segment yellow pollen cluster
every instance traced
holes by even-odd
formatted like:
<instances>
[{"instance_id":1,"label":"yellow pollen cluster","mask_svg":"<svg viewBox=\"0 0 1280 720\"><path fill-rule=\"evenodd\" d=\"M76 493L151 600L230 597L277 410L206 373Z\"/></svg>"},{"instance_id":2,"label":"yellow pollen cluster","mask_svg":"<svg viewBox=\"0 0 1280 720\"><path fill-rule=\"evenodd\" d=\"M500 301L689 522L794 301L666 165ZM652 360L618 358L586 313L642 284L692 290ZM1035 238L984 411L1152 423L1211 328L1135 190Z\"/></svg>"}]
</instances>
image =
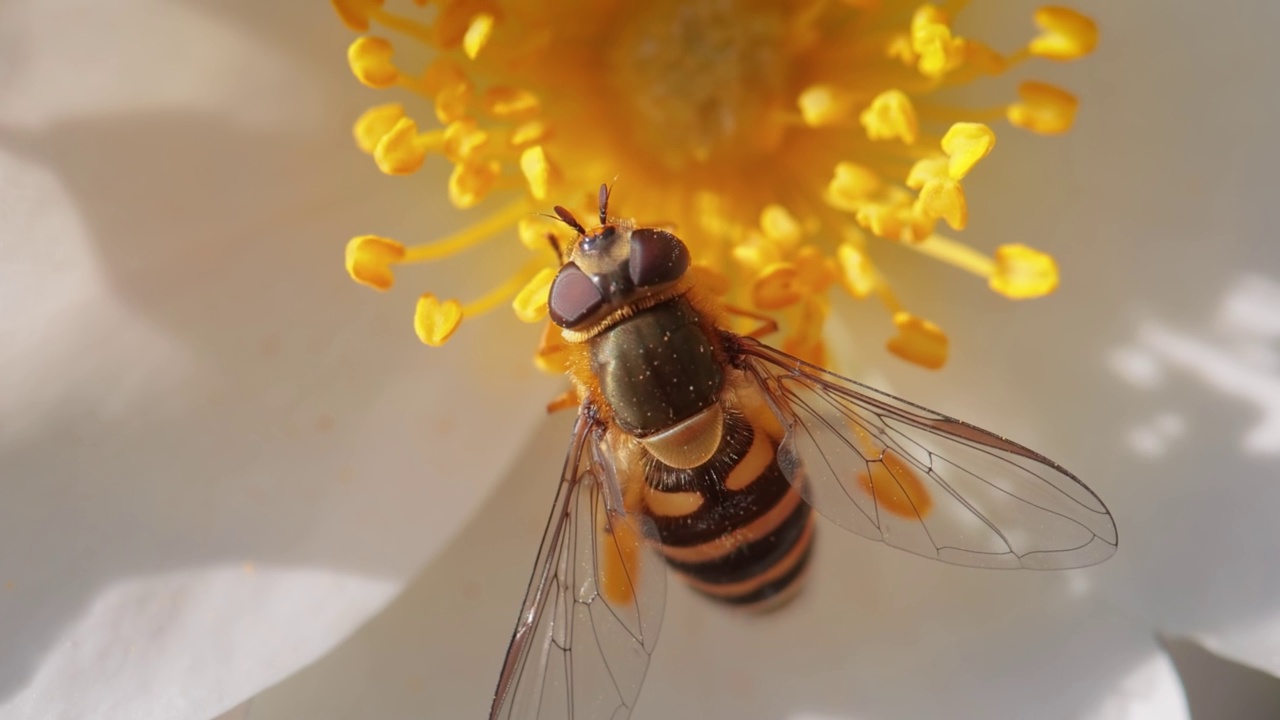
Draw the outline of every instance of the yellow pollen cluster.
<instances>
[{"instance_id":1,"label":"yellow pollen cluster","mask_svg":"<svg viewBox=\"0 0 1280 720\"><path fill-rule=\"evenodd\" d=\"M358 36L348 48L348 64L360 83L401 97L369 109L354 123L354 141L386 175L408 175L440 157L453 168L446 187L451 204L464 209L506 197L479 222L449 237L413 247L375 235L356 236L346 247L346 268L354 280L382 291L391 287L399 264L444 260L488 240L510 237L529 261L510 278L476 281L487 289L471 302L421 295L413 324L424 344L443 345L465 319L509 303L522 321L546 323L546 298L559 262L553 247L567 248L576 238L567 228L536 213L563 204L583 218L595 217L591 190L618 177L614 210L640 224L670 228L690 246L697 283L733 304L777 318L782 349L816 363L827 360L823 332L834 287L857 299L875 299L888 310L888 350L923 367L939 368L947 361L948 337L937 325L907 309L875 262L880 245L899 245L985 279L991 290L1014 300L1042 296L1057 288L1054 258L1018 242L983 253L942 232L965 229L969 210L963 181L996 146L996 122L1048 136L1071 128L1079 102L1067 90L1032 80L1010 88L1003 106L967 108L936 100L937 93L1003 74L1029 60L1071 61L1091 53L1098 39L1094 21L1067 7L1042 7L1030 19L1038 31L1021 47L1005 54L958 31L954 20L966 2L924 3L871 0L807 3L764 3L745 0L656 0L640 4L588 0L407 0L394 12L380 0L332 0L338 15ZM558 336L548 327L535 361L555 370Z\"/></svg>"}]
</instances>

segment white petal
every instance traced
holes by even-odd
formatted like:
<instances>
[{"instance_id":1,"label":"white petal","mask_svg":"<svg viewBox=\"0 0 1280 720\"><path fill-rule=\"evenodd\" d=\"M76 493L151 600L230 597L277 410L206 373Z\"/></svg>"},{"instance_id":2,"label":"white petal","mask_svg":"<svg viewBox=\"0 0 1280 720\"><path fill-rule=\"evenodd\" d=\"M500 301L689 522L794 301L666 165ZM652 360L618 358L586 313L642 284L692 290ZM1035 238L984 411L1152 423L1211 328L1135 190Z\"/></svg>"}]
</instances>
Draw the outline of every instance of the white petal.
<instances>
[{"instance_id":1,"label":"white petal","mask_svg":"<svg viewBox=\"0 0 1280 720\"><path fill-rule=\"evenodd\" d=\"M998 718L1011 717L1175 720L1188 717L1177 675L1146 629L1098 603L1079 573L1002 573L945 566L876 545L823 522L808 587L793 604L768 615L742 615L707 601L674 580L669 585L666 619L634 718L706 717L711 718ZM561 421L544 430L522 457L520 467L542 469L536 476L513 472L448 551L439 556L391 606L327 657L251 701L251 720L365 717L482 717L488 705L553 492L552 485L568 430Z\"/></svg>"},{"instance_id":2,"label":"white petal","mask_svg":"<svg viewBox=\"0 0 1280 720\"><path fill-rule=\"evenodd\" d=\"M441 547L484 497L556 384L532 370L526 352L492 352L499 344L533 349L537 332L501 312L462 328L469 342L433 352L417 344L410 324L415 283L474 297L476 272L494 259L483 254L407 278L403 291L382 297L350 283L341 268L345 239L371 229L420 241L461 222L440 204L423 203L441 180L387 183L352 146L345 125L370 98L341 69L347 34L328 10L278 15L257 3L207 10L161 2L26 3L3 7L8 82L0 103L0 339L0 603L0 701L33 717L52 717L69 703L111 699L118 718L207 718L301 665L341 638ZM84 653L131 644L138 675L165 678L141 690L134 675L101 673L86 687ZM174 608L167 631L145 634L151 601L178 586L211 594ZM245 604L259 598L284 607L316 583L333 587L325 603L291 613L258 613ZM249 562L263 573L204 574ZM201 613L214 605L226 613L212 620Z\"/></svg>"},{"instance_id":3,"label":"white petal","mask_svg":"<svg viewBox=\"0 0 1280 720\"><path fill-rule=\"evenodd\" d=\"M236 566L189 570L153 577L122 580L100 590L84 613L61 634L28 685L16 699L0 706L0 717L71 718L199 717L211 708L227 706L279 672L280 667L297 667L329 648L330 637L314 628L347 629L364 618L364 609L385 602L397 589L394 583L316 569L285 569ZM198 677L217 677L218 683L195 683ZM308 617L308 624L295 622L297 617Z\"/></svg>"}]
</instances>

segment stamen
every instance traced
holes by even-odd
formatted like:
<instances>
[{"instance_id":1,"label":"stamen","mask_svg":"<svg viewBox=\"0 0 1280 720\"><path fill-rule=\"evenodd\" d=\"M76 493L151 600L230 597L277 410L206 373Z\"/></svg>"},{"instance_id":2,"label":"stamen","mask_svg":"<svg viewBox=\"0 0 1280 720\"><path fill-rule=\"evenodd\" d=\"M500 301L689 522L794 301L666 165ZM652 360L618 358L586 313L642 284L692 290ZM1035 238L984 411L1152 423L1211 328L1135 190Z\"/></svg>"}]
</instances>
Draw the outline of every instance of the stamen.
<instances>
[{"instance_id":1,"label":"stamen","mask_svg":"<svg viewBox=\"0 0 1280 720\"><path fill-rule=\"evenodd\" d=\"M380 171L388 175L407 175L416 172L422 165L428 152L443 148L445 141L445 132L438 130L423 134L418 134L416 124L411 118L405 117L399 120L394 127L381 138L375 147L374 159Z\"/></svg>"},{"instance_id":2,"label":"stamen","mask_svg":"<svg viewBox=\"0 0 1280 720\"><path fill-rule=\"evenodd\" d=\"M843 286L854 297L858 299L865 299L876 289L876 279L873 267L863 251L848 241L840 245L837 250L837 257L842 273Z\"/></svg>"},{"instance_id":3,"label":"stamen","mask_svg":"<svg viewBox=\"0 0 1280 720\"><path fill-rule=\"evenodd\" d=\"M473 119L465 118L449 124L445 129L443 153L450 162L457 163L470 159L479 150L488 145L490 137L488 132L479 128L477 123Z\"/></svg>"},{"instance_id":4,"label":"stamen","mask_svg":"<svg viewBox=\"0 0 1280 720\"><path fill-rule=\"evenodd\" d=\"M550 268L542 268L533 277L516 295L513 304L513 308L518 318L524 322L531 323L540 321L548 316L548 298L551 285L557 275L557 271Z\"/></svg>"},{"instance_id":5,"label":"stamen","mask_svg":"<svg viewBox=\"0 0 1280 720\"><path fill-rule=\"evenodd\" d=\"M473 17L463 37L462 43L464 52L469 59L475 60L479 53L488 42L492 35L495 19L493 15L486 13L480 13Z\"/></svg>"},{"instance_id":6,"label":"stamen","mask_svg":"<svg viewBox=\"0 0 1280 720\"><path fill-rule=\"evenodd\" d=\"M888 341L887 349L896 355L928 369L939 369L946 363L949 342L947 337L938 326L931 322L903 311L894 314L893 321L899 333Z\"/></svg>"},{"instance_id":7,"label":"stamen","mask_svg":"<svg viewBox=\"0 0 1280 720\"><path fill-rule=\"evenodd\" d=\"M1010 123L1020 128L1041 134L1050 135L1065 133L1071 128L1078 106L1078 100L1068 92L1047 83L1029 81L1021 84L1017 90L1021 101L1007 107L1007 117Z\"/></svg>"},{"instance_id":8,"label":"stamen","mask_svg":"<svg viewBox=\"0 0 1280 720\"><path fill-rule=\"evenodd\" d=\"M359 148L369 154L373 154L379 142L405 115L403 106L399 103L390 103L372 107L365 111L357 120L353 128L353 134Z\"/></svg>"},{"instance_id":9,"label":"stamen","mask_svg":"<svg viewBox=\"0 0 1280 720\"><path fill-rule=\"evenodd\" d=\"M360 82L372 88L383 89L396 85L401 73L392 61L393 49L390 42L382 38L362 36L353 41L348 49L348 62L353 73Z\"/></svg>"},{"instance_id":10,"label":"stamen","mask_svg":"<svg viewBox=\"0 0 1280 720\"><path fill-rule=\"evenodd\" d=\"M501 119L523 119L536 114L540 108L540 103L537 95L527 90L506 86L491 87L486 93L484 100L484 108L493 117Z\"/></svg>"},{"instance_id":11,"label":"stamen","mask_svg":"<svg viewBox=\"0 0 1280 720\"><path fill-rule=\"evenodd\" d=\"M464 209L474 206L481 202L496 185L501 173L501 166L498 160L493 159L486 161L465 161L456 165L449 179L448 188L450 200L456 207Z\"/></svg>"},{"instance_id":12,"label":"stamen","mask_svg":"<svg viewBox=\"0 0 1280 720\"><path fill-rule=\"evenodd\" d=\"M849 211L856 211L864 201L879 191L883 184L882 179L874 170L852 162L840 162L835 166L834 175L828 186L828 202L838 209Z\"/></svg>"},{"instance_id":13,"label":"stamen","mask_svg":"<svg viewBox=\"0 0 1280 720\"><path fill-rule=\"evenodd\" d=\"M383 26L396 31L430 45L438 45L437 34L430 25L414 21L381 9L382 0L355 0L356 3L372 5L377 7L369 12L367 17L376 21ZM334 0L335 3L343 0ZM349 3L353 0L345 0Z\"/></svg>"},{"instance_id":14,"label":"stamen","mask_svg":"<svg viewBox=\"0 0 1280 720\"><path fill-rule=\"evenodd\" d=\"M1091 18L1068 8L1049 6L1038 9L1034 15L1034 22L1042 29L1042 33L1029 43L1027 49L1030 54L1056 61L1067 61L1077 59L1093 51L1097 43L1097 26Z\"/></svg>"},{"instance_id":15,"label":"stamen","mask_svg":"<svg viewBox=\"0 0 1280 720\"><path fill-rule=\"evenodd\" d=\"M553 197L598 183L607 167L668 166L671 187L636 197L635 213L646 226L660 219L681 227L697 263L690 273L705 290L779 314L782 345L811 360L826 357L822 328L829 311L825 292L838 282L855 298L879 297L898 327L889 349L912 362L937 368L947 355L947 338L936 326L905 311L877 266L865 236L873 234L986 279L992 290L1013 299L1050 293L1059 281L1053 258L1021 245L1002 246L991 258L933 231L943 222L958 230L968 224L964 179L995 146L991 124L1000 119L1032 132L1055 135L1071 128L1078 102L1064 90L1042 83L1022 83L1016 102L997 107L969 108L934 102L933 93L1006 72L1016 63L1035 58L1070 61L1094 50L1097 25L1076 11L1049 6L1036 11L1037 36L1008 57L955 31L952 20L964 0L888 4L881 0L810 0L798 6L764 3L728 4L723 11L633 10L629 4L607 3L578 17L591 37L618 30L616 47L587 47L569 59L558 50L572 39L559 15L570 6L491 0L412 4L429 8L422 23L384 11L382 0L331 0L343 23L367 35L372 22L398 34L357 38L347 49L351 71L367 86L413 92L432 102L441 129L424 129L396 102L363 113L352 128L357 145L388 175L415 173L435 151L452 164L448 198L458 209L478 205L497 189L518 191L525 198L440 241L409 248L387 238L360 236L347 244L346 269L359 282L382 290L393 286L395 265L449 258L517 225L530 260L523 270L470 304L424 296L415 315L416 332L428 344L444 343L464 319L508 302L525 322L545 321L548 290L555 275L549 250L568 246L574 231L532 215ZM421 73L410 68L401 33L423 44L431 59ZM563 362L546 341L534 361L549 369ZM834 169L822 195L814 195L804 179ZM520 26L512 37L500 24L518 5ZM636 73L633 64L659 70ZM758 167L777 169L762 178Z\"/></svg>"},{"instance_id":16,"label":"stamen","mask_svg":"<svg viewBox=\"0 0 1280 720\"><path fill-rule=\"evenodd\" d=\"M465 317L474 317L490 311L506 302L523 289L531 278L541 270L545 269L544 264L537 260L530 260L518 271L498 286L479 298L463 306L462 310Z\"/></svg>"},{"instance_id":17,"label":"stamen","mask_svg":"<svg viewBox=\"0 0 1280 720\"><path fill-rule=\"evenodd\" d=\"M405 247L397 241L372 235L365 235L354 238L347 243L345 254L345 264L348 274L358 283L384 291L390 289L394 283L394 276L390 266L403 262L406 252Z\"/></svg>"},{"instance_id":18,"label":"stamen","mask_svg":"<svg viewBox=\"0 0 1280 720\"><path fill-rule=\"evenodd\" d=\"M1026 299L1044 296L1056 289L1059 280L1056 263L1052 256L1021 244L1012 244L999 247L995 254L995 271L990 277L989 286L992 290L1012 299Z\"/></svg>"},{"instance_id":19,"label":"stamen","mask_svg":"<svg viewBox=\"0 0 1280 720\"><path fill-rule=\"evenodd\" d=\"M462 306L455 300L450 299L442 302L428 292L420 297L415 308L414 325L415 331L421 342L432 347L440 347L451 337L461 323L464 313Z\"/></svg>"},{"instance_id":20,"label":"stamen","mask_svg":"<svg viewBox=\"0 0 1280 720\"><path fill-rule=\"evenodd\" d=\"M331 0L332 4L340 19L348 28L357 32L366 32L369 28L369 18L372 13L381 8L384 0Z\"/></svg>"},{"instance_id":21,"label":"stamen","mask_svg":"<svg viewBox=\"0 0 1280 720\"><path fill-rule=\"evenodd\" d=\"M401 262L405 264L438 260L452 256L492 238L502 231L513 225L532 211L532 204L527 199L521 199L450 236L435 242L408 248Z\"/></svg>"},{"instance_id":22,"label":"stamen","mask_svg":"<svg viewBox=\"0 0 1280 720\"><path fill-rule=\"evenodd\" d=\"M980 123L966 122L953 124L941 140L941 148L949 157L948 173L952 179L959 180L966 176L971 169L991 152L995 143L995 133L988 127Z\"/></svg>"},{"instance_id":23,"label":"stamen","mask_svg":"<svg viewBox=\"0 0 1280 720\"><path fill-rule=\"evenodd\" d=\"M801 300L805 294L799 282L799 272L796 266L789 262L777 262L765 268L754 280L751 287L751 299L756 308L763 310L778 310L792 305Z\"/></svg>"},{"instance_id":24,"label":"stamen","mask_svg":"<svg viewBox=\"0 0 1280 720\"><path fill-rule=\"evenodd\" d=\"M759 223L762 231L766 237L780 246L785 251L797 246L803 238L804 232L800 224L790 213L786 208L778 204L769 204L762 210Z\"/></svg>"},{"instance_id":25,"label":"stamen","mask_svg":"<svg viewBox=\"0 0 1280 720\"><path fill-rule=\"evenodd\" d=\"M940 8L925 3L914 13L911 25L911 47L918 60L917 67L921 74L932 79L939 79L951 70L961 65L965 58L965 42L962 38L954 37L948 24L949 20Z\"/></svg>"},{"instance_id":26,"label":"stamen","mask_svg":"<svg viewBox=\"0 0 1280 720\"><path fill-rule=\"evenodd\" d=\"M470 82L463 79L445 85L433 98L437 117L440 122L446 125L465 118L470 104L473 99L473 88Z\"/></svg>"},{"instance_id":27,"label":"stamen","mask_svg":"<svg viewBox=\"0 0 1280 720\"><path fill-rule=\"evenodd\" d=\"M853 106L853 98L847 93L829 84L818 84L805 89L796 100L804 123L811 127L842 125L850 119Z\"/></svg>"},{"instance_id":28,"label":"stamen","mask_svg":"<svg viewBox=\"0 0 1280 720\"><path fill-rule=\"evenodd\" d=\"M970 247L960 242L945 236L935 234L921 242L909 246L923 254L985 279L990 277L995 271L995 264L993 260Z\"/></svg>"},{"instance_id":29,"label":"stamen","mask_svg":"<svg viewBox=\"0 0 1280 720\"><path fill-rule=\"evenodd\" d=\"M525 179L531 195L536 199L541 201L546 199L552 174L552 168L541 145L537 145L526 149L520 154L519 165Z\"/></svg>"},{"instance_id":30,"label":"stamen","mask_svg":"<svg viewBox=\"0 0 1280 720\"><path fill-rule=\"evenodd\" d=\"M949 177L930 180L921 187L918 201L919 211L931 217L944 219L952 229L961 230L967 225L967 203L961 183Z\"/></svg>"},{"instance_id":31,"label":"stamen","mask_svg":"<svg viewBox=\"0 0 1280 720\"><path fill-rule=\"evenodd\" d=\"M918 134L918 125L914 109L910 100L901 90L893 89L881 93L874 98L868 108L861 113L860 120L870 140L891 140L897 138L909 145L914 143Z\"/></svg>"}]
</instances>

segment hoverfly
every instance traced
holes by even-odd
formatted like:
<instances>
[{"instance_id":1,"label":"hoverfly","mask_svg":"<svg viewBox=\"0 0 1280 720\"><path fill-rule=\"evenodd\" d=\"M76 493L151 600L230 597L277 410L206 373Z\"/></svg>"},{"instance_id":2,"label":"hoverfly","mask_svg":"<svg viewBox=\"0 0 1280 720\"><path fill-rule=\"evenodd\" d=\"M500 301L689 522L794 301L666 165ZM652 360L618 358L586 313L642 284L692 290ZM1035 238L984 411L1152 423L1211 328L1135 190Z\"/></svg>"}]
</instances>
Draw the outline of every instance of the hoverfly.
<instances>
[{"instance_id":1,"label":"hoverfly","mask_svg":"<svg viewBox=\"0 0 1280 720\"><path fill-rule=\"evenodd\" d=\"M848 530L902 549L953 564L979 567L1053 569L1089 566L1113 555L1119 536L1104 503L1071 473L1047 458L1008 439L844 378L720 326L721 309L691 280L689 250L668 231L608 217L609 188L600 186L599 226L589 231L567 210L556 205L555 214L577 234L548 293L548 311L569 346L568 370L581 402L555 500L495 692L489 720L626 719L634 706L658 636L668 567L701 594L728 605L758 608L779 604L795 592L808 562L817 512Z\"/></svg>"}]
</instances>

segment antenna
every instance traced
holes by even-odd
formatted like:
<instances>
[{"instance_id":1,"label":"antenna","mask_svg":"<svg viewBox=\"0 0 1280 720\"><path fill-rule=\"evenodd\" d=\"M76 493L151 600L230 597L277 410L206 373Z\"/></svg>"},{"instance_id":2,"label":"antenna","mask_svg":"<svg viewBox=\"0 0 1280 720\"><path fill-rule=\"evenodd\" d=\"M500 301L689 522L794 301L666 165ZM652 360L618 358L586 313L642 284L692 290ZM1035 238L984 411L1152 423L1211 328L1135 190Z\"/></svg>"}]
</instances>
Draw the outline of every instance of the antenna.
<instances>
[{"instance_id":1,"label":"antenna","mask_svg":"<svg viewBox=\"0 0 1280 720\"><path fill-rule=\"evenodd\" d=\"M611 188L606 184L602 183L599 189L598 201L599 213L599 220L601 225L607 224L607 210L611 192Z\"/></svg>"},{"instance_id":2,"label":"antenna","mask_svg":"<svg viewBox=\"0 0 1280 720\"><path fill-rule=\"evenodd\" d=\"M565 256L557 238L554 233L548 232L547 235L547 239L550 245L556 254L557 258L562 266L565 262Z\"/></svg>"},{"instance_id":3,"label":"antenna","mask_svg":"<svg viewBox=\"0 0 1280 720\"><path fill-rule=\"evenodd\" d=\"M586 231L580 223L569 210L562 206L556 205L553 210L560 220L576 231L581 235L585 235Z\"/></svg>"}]
</instances>

